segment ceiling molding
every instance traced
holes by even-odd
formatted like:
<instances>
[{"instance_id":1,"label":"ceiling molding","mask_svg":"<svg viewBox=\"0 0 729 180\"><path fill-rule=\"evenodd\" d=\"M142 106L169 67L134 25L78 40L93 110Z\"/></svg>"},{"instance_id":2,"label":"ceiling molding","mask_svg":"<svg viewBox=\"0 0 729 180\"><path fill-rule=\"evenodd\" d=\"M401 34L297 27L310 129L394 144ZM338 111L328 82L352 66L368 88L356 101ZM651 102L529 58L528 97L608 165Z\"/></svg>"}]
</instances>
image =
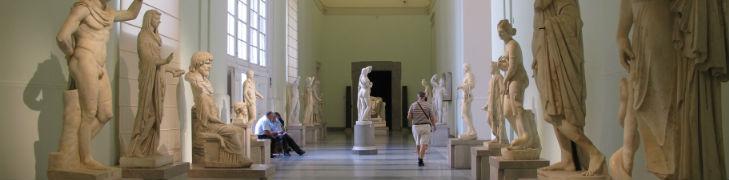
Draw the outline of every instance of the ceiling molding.
<instances>
[{"instance_id":1,"label":"ceiling molding","mask_svg":"<svg viewBox=\"0 0 729 180\"><path fill-rule=\"evenodd\" d=\"M428 8L422 7L420 8L325 8L324 14L327 15L428 15L429 13Z\"/></svg>"},{"instance_id":2,"label":"ceiling molding","mask_svg":"<svg viewBox=\"0 0 729 180\"><path fill-rule=\"evenodd\" d=\"M321 11L319 12L326 13L326 7L325 7L323 2L321 1L323 0L311 0L314 1L315 6L317 6L317 8Z\"/></svg>"}]
</instances>

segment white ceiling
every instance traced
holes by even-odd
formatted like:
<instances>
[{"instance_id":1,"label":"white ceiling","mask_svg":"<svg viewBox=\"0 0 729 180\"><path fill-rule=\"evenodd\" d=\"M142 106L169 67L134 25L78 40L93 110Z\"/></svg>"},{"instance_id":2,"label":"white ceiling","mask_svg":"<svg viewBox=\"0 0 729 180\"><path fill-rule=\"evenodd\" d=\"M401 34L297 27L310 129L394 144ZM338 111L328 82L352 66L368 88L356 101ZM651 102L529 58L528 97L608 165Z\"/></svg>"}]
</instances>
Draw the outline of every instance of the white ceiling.
<instances>
[{"instance_id":1,"label":"white ceiling","mask_svg":"<svg viewBox=\"0 0 729 180\"><path fill-rule=\"evenodd\" d=\"M432 0L320 0L322 5L327 8L426 8L430 6Z\"/></svg>"}]
</instances>

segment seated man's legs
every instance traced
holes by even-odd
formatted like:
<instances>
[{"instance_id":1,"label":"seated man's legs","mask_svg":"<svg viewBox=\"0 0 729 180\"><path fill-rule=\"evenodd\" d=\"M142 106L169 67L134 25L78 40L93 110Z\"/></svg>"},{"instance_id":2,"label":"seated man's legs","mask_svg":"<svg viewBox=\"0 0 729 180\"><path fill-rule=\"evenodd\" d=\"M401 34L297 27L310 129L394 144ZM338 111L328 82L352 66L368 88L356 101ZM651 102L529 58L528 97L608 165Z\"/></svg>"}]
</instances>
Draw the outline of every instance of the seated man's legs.
<instances>
[{"instance_id":1,"label":"seated man's legs","mask_svg":"<svg viewBox=\"0 0 729 180\"><path fill-rule=\"evenodd\" d=\"M293 149L297 154L302 155L305 153L296 143L288 134L283 134L285 135L280 136L285 146L287 146Z\"/></svg>"},{"instance_id":2,"label":"seated man's legs","mask_svg":"<svg viewBox=\"0 0 729 180\"><path fill-rule=\"evenodd\" d=\"M269 137L265 135L258 135L258 139L269 139L270 141L270 155L273 159L274 155L274 151L281 143L282 145L282 138L278 137L274 138Z\"/></svg>"}]
</instances>

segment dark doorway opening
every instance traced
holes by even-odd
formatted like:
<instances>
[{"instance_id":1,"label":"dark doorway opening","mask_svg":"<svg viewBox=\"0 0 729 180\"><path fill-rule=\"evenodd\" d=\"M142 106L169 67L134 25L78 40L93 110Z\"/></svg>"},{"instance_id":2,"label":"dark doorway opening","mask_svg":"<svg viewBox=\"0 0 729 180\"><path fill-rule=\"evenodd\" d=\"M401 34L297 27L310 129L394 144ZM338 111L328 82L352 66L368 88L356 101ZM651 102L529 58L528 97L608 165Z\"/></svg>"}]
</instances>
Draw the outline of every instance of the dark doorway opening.
<instances>
[{"instance_id":1,"label":"dark doorway opening","mask_svg":"<svg viewBox=\"0 0 729 180\"><path fill-rule=\"evenodd\" d=\"M368 76L371 82L373 82L373 86L371 90L371 96L378 97L382 98L386 105L385 112L386 124L388 128L392 126L392 105L393 107L392 98L392 71L372 71Z\"/></svg>"}]
</instances>

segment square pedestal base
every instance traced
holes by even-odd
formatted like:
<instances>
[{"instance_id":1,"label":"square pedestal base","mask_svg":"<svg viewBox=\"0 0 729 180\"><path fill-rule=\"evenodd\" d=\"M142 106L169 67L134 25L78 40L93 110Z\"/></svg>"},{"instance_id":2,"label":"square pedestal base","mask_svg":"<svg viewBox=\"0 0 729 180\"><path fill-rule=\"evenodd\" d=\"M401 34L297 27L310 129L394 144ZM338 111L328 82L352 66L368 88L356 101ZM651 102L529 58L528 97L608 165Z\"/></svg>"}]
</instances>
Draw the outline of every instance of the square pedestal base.
<instances>
[{"instance_id":1,"label":"square pedestal base","mask_svg":"<svg viewBox=\"0 0 729 180\"><path fill-rule=\"evenodd\" d=\"M317 144L319 139L319 129L320 131L319 125L315 125L313 126L305 126L305 143L308 144Z\"/></svg>"},{"instance_id":2,"label":"square pedestal base","mask_svg":"<svg viewBox=\"0 0 729 180\"><path fill-rule=\"evenodd\" d=\"M495 148L483 146L477 147L471 147L471 174L473 179L480 180L488 180L490 177L490 167L489 158L493 156L500 156L501 152L499 148Z\"/></svg>"},{"instance_id":3,"label":"square pedestal base","mask_svg":"<svg viewBox=\"0 0 729 180\"><path fill-rule=\"evenodd\" d=\"M120 167L125 168L155 168L171 164L173 160L171 156L168 156L162 155L160 156L146 157L142 158L136 157L121 157L120 160Z\"/></svg>"},{"instance_id":4,"label":"square pedestal base","mask_svg":"<svg viewBox=\"0 0 729 180\"><path fill-rule=\"evenodd\" d=\"M354 145L352 149L354 154L363 155L376 155L378 151L375 145L375 128L370 121L361 121L356 123L354 131Z\"/></svg>"},{"instance_id":5,"label":"square pedestal base","mask_svg":"<svg viewBox=\"0 0 729 180\"><path fill-rule=\"evenodd\" d=\"M182 162L155 168L122 168L122 177L127 178L156 180L179 179L184 179L187 173L190 168L190 164L187 162Z\"/></svg>"},{"instance_id":6,"label":"square pedestal base","mask_svg":"<svg viewBox=\"0 0 729 180\"><path fill-rule=\"evenodd\" d=\"M509 180L526 179L530 178L532 179L537 178L537 169L548 166L549 165L549 161L541 159L537 160L503 160L498 156L493 156L489 158L490 166L490 180Z\"/></svg>"},{"instance_id":7,"label":"square pedestal base","mask_svg":"<svg viewBox=\"0 0 729 180\"><path fill-rule=\"evenodd\" d=\"M305 137L306 137L305 131L303 127L301 126L289 126L286 131L289 136L300 146L302 147L306 145Z\"/></svg>"},{"instance_id":8,"label":"square pedestal base","mask_svg":"<svg viewBox=\"0 0 729 180\"><path fill-rule=\"evenodd\" d=\"M95 170L77 169L62 169L48 170L48 179L53 180L114 180L121 179L122 175L120 168L110 167L110 169L106 170L99 171Z\"/></svg>"},{"instance_id":9,"label":"square pedestal base","mask_svg":"<svg viewBox=\"0 0 729 180\"><path fill-rule=\"evenodd\" d=\"M317 136L319 140L323 140L326 139L327 128L326 124L323 123L319 125L318 128L319 129L318 132Z\"/></svg>"},{"instance_id":10,"label":"square pedestal base","mask_svg":"<svg viewBox=\"0 0 729 180\"><path fill-rule=\"evenodd\" d=\"M449 133L449 128L447 124L437 124L436 127L436 131L434 131L431 135L431 141L430 146L439 147L446 147L448 146L448 142L450 138Z\"/></svg>"},{"instance_id":11,"label":"square pedestal base","mask_svg":"<svg viewBox=\"0 0 729 180\"><path fill-rule=\"evenodd\" d=\"M387 136L389 133L389 128L385 126L383 127L375 127L375 135L378 136Z\"/></svg>"},{"instance_id":12,"label":"square pedestal base","mask_svg":"<svg viewBox=\"0 0 729 180\"><path fill-rule=\"evenodd\" d=\"M255 139L251 141L251 148L250 157L251 161L255 164L270 164L271 160L270 161L271 144L270 140L266 139Z\"/></svg>"},{"instance_id":13,"label":"square pedestal base","mask_svg":"<svg viewBox=\"0 0 729 180\"><path fill-rule=\"evenodd\" d=\"M468 140L450 139L448 147L449 157L449 164L451 168L458 169L471 169L471 156L470 152L472 147L482 146L485 140Z\"/></svg>"},{"instance_id":14,"label":"square pedestal base","mask_svg":"<svg viewBox=\"0 0 729 180\"><path fill-rule=\"evenodd\" d=\"M188 175L189 179L193 180L212 179L254 179L261 180L272 179L275 172L275 167L271 165L259 164L254 164L249 168L205 168L200 166L194 165L189 170Z\"/></svg>"},{"instance_id":15,"label":"square pedestal base","mask_svg":"<svg viewBox=\"0 0 729 180\"><path fill-rule=\"evenodd\" d=\"M548 171L538 170L537 173L538 175L537 179L542 180L607 180L610 178L606 175L588 176L582 176L582 172L580 171Z\"/></svg>"}]
</instances>

